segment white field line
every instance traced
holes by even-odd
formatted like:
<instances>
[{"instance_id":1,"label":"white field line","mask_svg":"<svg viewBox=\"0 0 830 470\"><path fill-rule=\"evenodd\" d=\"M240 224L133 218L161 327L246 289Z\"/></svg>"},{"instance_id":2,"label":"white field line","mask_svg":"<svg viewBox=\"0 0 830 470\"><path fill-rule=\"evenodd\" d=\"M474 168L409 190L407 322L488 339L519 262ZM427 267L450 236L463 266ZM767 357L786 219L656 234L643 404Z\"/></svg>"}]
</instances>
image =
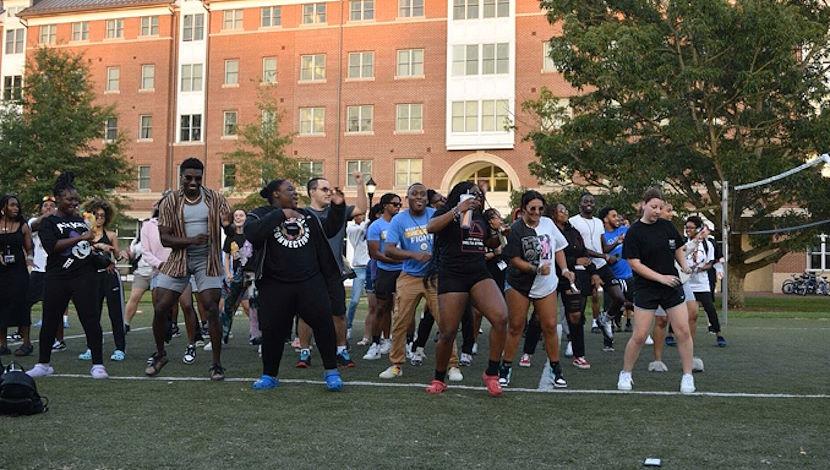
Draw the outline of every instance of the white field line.
<instances>
[{"instance_id":1,"label":"white field line","mask_svg":"<svg viewBox=\"0 0 830 470\"><path fill-rule=\"evenodd\" d=\"M633 391L625 392L614 390L580 389L561 389L549 390L526 388L504 388L505 393L533 393L615 395L673 396L685 396L679 392L665 391ZM697 392L688 396L731 398L791 399L830 399L830 394L798 394L776 393L748 393L726 392ZM207 377L157 377L135 376L110 376L110 380L148 381L165 382L206 382L211 380ZM426 388L428 384L360 381L346 381L344 385L386 388L411 388L422 389ZM281 383L312 385L324 385L324 381L297 379L280 379ZM449 391L458 390L465 390L486 392L486 388L482 386L458 385L449 385ZM50 377L63 378L70 378L93 379L87 374L54 374ZM253 382L255 378L226 378L224 382Z\"/></svg>"}]
</instances>

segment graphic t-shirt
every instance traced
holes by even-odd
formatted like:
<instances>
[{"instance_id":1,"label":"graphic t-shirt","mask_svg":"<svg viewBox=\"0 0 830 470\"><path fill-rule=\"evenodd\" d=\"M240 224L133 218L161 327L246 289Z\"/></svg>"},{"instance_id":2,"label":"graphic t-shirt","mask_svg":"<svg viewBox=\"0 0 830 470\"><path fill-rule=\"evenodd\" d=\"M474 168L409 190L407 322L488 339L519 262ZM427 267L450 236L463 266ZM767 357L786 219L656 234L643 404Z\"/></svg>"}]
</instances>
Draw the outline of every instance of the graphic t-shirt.
<instances>
[{"instance_id":1,"label":"graphic t-shirt","mask_svg":"<svg viewBox=\"0 0 830 470\"><path fill-rule=\"evenodd\" d=\"M248 258L243 250L246 240L243 234L234 233L231 235L226 237L223 247L223 252L230 254L232 262L231 272L234 272L246 264Z\"/></svg>"},{"instance_id":2,"label":"graphic t-shirt","mask_svg":"<svg viewBox=\"0 0 830 470\"><path fill-rule=\"evenodd\" d=\"M683 239L672 223L666 220L658 219L654 224L646 224L639 220L633 224L627 233L623 246L623 258L628 259L638 259L646 266L660 274L678 276L674 260L676 250L683 245ZM635 273L635 289L656 288L665 288L664 284L643 278Z\"/></svg>"},{"instance_id":3,"label":"graphic t-shirt","mask_svg":"<svg viewBox=\"0 0 830 470\"><path fill-rule=\"evenodd\" d=\"M42 221L39 230L41 242L47 254L46 272L48 277L69 278L92 271L97 271L90 257L92 246L89 241L81 241L61 252L55 252L55 245L60 240L76 237L90 230L82 217L78 216L61 217L57 215L52 215Z\"/></svg>"},{"instance_id":4,"label":"graphic t-shirt","mask_svg":"<svg viewBox=\"0 0 830 470\"><path fill-rule=\"evenodd\" d=\"M380 253L384 253L388 237L388 232L391 225L391 221L388 222L382 217L372 222L367 233L367 241L371 242L373 241L378 242L379 250ZM402 263L388 263L377 259L377 268L387 271L400 271L402 268Z\"/></svg>"},{"instance_id":5,"label":"graphic t-shirt","mask_svg":"<svg viewBox=\"0 0 830 470\"><path fill-rule=\"evenodd\" d=\"M570 224L579 231L582 236L586 249L599 253L603 253L601 238L604 232L604 225L600 219L595 217L587 219L578 214L569 219ZM593 258L592 256L591 260L594 265L598 269L608 264L603 258Z\"/></svg>"},{"instance_id":6,"label":"graphic t-shirt","mask_svg":"<svg viewBox=\"0 0 830 470\"><path fill-rule=\"evenodd\" d=\"M548 275L523 272L511 266L508 270L507 281L510 286L534 299L546 297L555 291L558 285L554 256L556 252L563 250L568 246L568 242L550 218L542 217L538 225L534 228L527 226L523 220L519 219L512 225L507 245L504 250L504 257L508 260L518 257L536 266L549 264L551 269Z\"/></svg>"},{"instance_id":7,"label":"graphic t-shirt","mask_svg":"<svg viewBox=\"0 0 830 470\"><path fill-rule=\"evenodd\" d=\"M686 253L687 266L692 269L701 267L713 261L715 256L713 244L708 240L695 243L690 243ZM699 270L690 275L688 280L689 286L693 292L709 292L710 288L708 271L703 271Z\"/></svg>"},{"instance_id":8,"label":"graphic t-shirt","mask_svg":"<svg viewBox=\"0 0 830 470\"><path fill-rule=\"evenodd\" d=\"M608 254L617 258L617 262L609 265L610 268L615 278L624 280L629 279L633 276L633 271L632 271L629 263L622 257L623 245L619 244ZM615 243L628 232L629 228L625 226L621 226L614 230L603 233L603 238L606 245L612 245Z\"/></svg>"},{"instance_id":9,"label":"graphic t-shirt","mask_svg":"<svg viewBox=\"0 0 830 470\"><path fill-rule=\"evenodd\" d=\"M297 211L304 216L299 218L289 218L274 228L273 236L267 238L267 255L263 273L268 277L285 282L299 282L304 281L312 277L320 271L316 252L308 225L318 223L313 216L298 208Z\"/></svg>"},{"instance_id":10,"label":"graphic t-shirt","mask_svg":"<svg viewBox=\"0 0 830 470\"><path fill-rule=\"evenodd\" d=\"M484 255L486 251L484 243L488 236L488 224L480 212L474 211L469 229L462 229L458 220L453 220L442 230L435 234L435 248L434 257L437 252L440 272L448 274L469 274L475 276L488 272ZM433 217L438 217L453 209L446 206L434 212Z\"/></svg>"},{"instance_id":11,"label":"graphic t-shirt","mask_svg":"<svg viewBox=\"0 0 830 470\"><path fill-rule=\"evenodd\" d=\"M336 235L328 239L329 244L338 266L342 272L344 267L343 262L343 252L346 229L346 225L353 217L355 206L347 206L345 216L344 223ZM317 217L321 224L324 224L331 210L331 206L328 206L322 210L318 210L308 207L305 210L309 213Z\"/></svg>"},{"instance_id":12,"label":"graphic t-shirt","mask_svg":"<svg viewBox=\"0 0 830 470\"><path fill-rule=\"evenodd\" d=\"M427 225L436 210L428 206L421 215L415 216L408 210L403 211L392 218L387 234L386 243L397 245L402 249L407 251L433 253L433 234L427 233ZM408 259L403 262L403 272L415 277L423 277L428 273L430 262L423 263L413 259Z\"/></svg>"}]
</instances>

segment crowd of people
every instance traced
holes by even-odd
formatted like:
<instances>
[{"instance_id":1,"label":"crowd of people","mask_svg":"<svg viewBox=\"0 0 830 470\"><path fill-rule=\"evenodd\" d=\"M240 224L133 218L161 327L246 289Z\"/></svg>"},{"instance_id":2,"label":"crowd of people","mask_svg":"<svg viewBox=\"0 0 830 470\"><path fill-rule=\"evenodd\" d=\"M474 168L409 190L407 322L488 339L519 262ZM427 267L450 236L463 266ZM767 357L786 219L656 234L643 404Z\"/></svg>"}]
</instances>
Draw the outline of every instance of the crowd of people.
<instances>
[{"instance_id":1,"label":"crowd of people","mask_svg":"<svg viewBox=\"0 0 830 470\"><path fill-rule=\"evenodd\" d=\"M585 344L586 306L603 292L603 309L594 308L592 330L603 335L603 352L614 351L614 337L623 325L630 332L617 385L620 390L633 389L632 370L644 344L654 344L654 357L647 370L666 373L662 346L677 346L682 365L681 393L695 392L693 371L703 372L703 361L693 353L698 309L702 305L718 346L725 346L712 296L720 258L703 219L691 215L684 222L685 238L672 223L672 208L657 188L645 192L636 220L609 206L596 211L596 197L586 192L579 201L579 212L571 217L565 203L550 204L539 191L526 191L508 221L487 203L485 189L469 181L456 184L446 197L420 183L412 184L403 196L389 192L370 208L360 173L353 174L358 190L354 206L347 204L343 192L321 177L305 184L310 204L302 209L294 182L281 179L270 181L260 192L264 205L250 211L232 210L223 195L202 185L204 167L198 159L187 159L180 166L181 187L164 193L128 250L122 250L111 227L114 211L108 202L94 198L79 212L81 198L69 173L58 176L52 195L43 198L38 217L25 221L19 199L11 195L0 198L0 247L4 247L0 277L0 354L11 354L7 341L9 327L17 327L20 341L15 356L32 355L31 310L38 301L44 302L36 364L27 373L35 378L52 374L51 353L66 349L62 333L71 299L86 335L86 349L78 359L90 361L93 378L106 378L101 318L106 303L115 345L109 360L123 362L127 353L126 338L143 294L152 290L154 353L146 361L145 375L158 376L169 361L166 345L177 335L179 309L183 315L188 343L181 362L193 365L199 347L211 354L210 379L223 380L222 347L231 339L233 318L241 306L249 319L249 343L259 348L263 372L251 387L261 391L279 386L279 370L287 343L295 347L298 369L311 366L313 345L323 363L325 387L334 392L344 387L340 369L354 367L350 343L356 310L365 291L369 305L362 339L355 346L365 347L365 365L389 357L380 379L392 380L403 375L406 366L421 367L427 360L425 346L437 324L433 379L425 391L437 395L447 390L447 382L461 382L477 351L482 318L489 323L488 359L481 378L490 396L499 396L510 383L523 334L525 342L517 366L530 367L537 344L542 337L546 359L544 380L553 388L568 387L562 355L578 370L591 369ZM122 279L114 263L128 259L133 267L132 290L125 307ZM347 304L345 280L351 279L351 294ZM344 258L344 240L349 245L350 259ZM462 342L460 355L456 342L460 328ZM562 352L562 335L568 339Z\"/></svg>"}]
</instances>

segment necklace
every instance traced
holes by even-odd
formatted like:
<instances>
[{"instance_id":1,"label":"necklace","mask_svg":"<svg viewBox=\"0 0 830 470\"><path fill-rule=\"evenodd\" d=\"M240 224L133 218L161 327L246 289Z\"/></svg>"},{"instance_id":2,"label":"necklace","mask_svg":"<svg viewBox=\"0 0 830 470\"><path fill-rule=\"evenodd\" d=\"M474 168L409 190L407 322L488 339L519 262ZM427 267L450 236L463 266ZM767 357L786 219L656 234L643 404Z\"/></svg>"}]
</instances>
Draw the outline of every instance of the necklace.
<instances>
[{"instance_id":1,"label":"necklace","mask_svg":"<svg viewBox=\"0 0 830 470\"><path fill-rule=\"evenodd\" d=\"M191 200L186 194L184 194L184 198L187 204L193 205L200 201L202 196L201 193L197 196L197 197Z\"/></svg>"}]
</instances>

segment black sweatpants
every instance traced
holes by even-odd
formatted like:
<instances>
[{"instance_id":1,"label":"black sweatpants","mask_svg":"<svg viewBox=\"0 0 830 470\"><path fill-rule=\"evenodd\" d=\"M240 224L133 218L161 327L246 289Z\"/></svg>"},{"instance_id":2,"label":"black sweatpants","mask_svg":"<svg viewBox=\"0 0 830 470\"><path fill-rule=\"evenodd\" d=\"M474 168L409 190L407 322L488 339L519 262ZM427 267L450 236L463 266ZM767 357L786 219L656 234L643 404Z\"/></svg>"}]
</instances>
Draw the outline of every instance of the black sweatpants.
<instances>
[{"instance_id":1,"label":"black sweatpants","mask_svg":"<svg viewBox=\"0 0 830 470\"><path fill-rule=\"evenodd\" d=\"M124 318L124 298L122 285L119 273L112 273L108 271L98 272L99 286L99 300L98 311L102 312L104 300L106 302L114 339L115 349L126 352L126 348Z\"/></svg>"},{"instance_id":2,"label":"black sweatpants","mask_svg":"<svg viewBox=\"0 0 830 470\"><path fill-rule=\"evenodd\" d=\"M53 343L59 326L63 320L63 315L67 308L70 300L73 302L86 336L87 344L91 351L93 364L103 364L102 345L103 338L100 322L101 312L99 300L99 291L98 272L92 271L67 279L46 278L43 305L43 321L39 336L39 357L38 362L46 364L50 362Z\"/></svg>"},{"instance_id":3,"label":"black sweatpants","mask_svg":"<svg viewBox=\"0 0 830 470\"><path fill-rule=\"evenodd\" d=\"M309 279L295 283L287 283L269 278L262 278L256 282L259 304L258 317L262 334L262 352L263 374L276 377L279 372L285 341L290 335L294 316L299 312L299 316L312 329L325 369L336 369L336 337L329 295L321 295L327 291L326 281L320 273Z\"/></svg>"},{"instance_id":4,"label":"black sweatpants","mask_svg":"<svg viewBox=\"0 0 830 470\"><path fill-rule=\"evenodd\" d=\"M702 305L707 315L710 324L715 333L720 334L721 330L718 315L713 300L712 292L694 292L695 299Z\"/></svg>"}]
</instances>

